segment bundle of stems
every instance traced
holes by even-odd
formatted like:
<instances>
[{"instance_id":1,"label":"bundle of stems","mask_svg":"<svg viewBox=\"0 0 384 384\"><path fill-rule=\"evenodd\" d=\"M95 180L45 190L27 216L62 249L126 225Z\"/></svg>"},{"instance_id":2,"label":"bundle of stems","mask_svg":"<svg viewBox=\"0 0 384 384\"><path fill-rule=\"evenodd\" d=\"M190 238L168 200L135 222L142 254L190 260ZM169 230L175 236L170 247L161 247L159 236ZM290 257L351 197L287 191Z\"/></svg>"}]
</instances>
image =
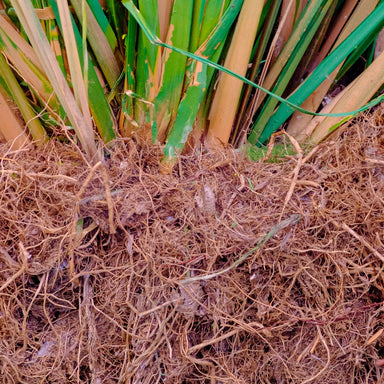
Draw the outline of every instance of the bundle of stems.
<instances>
[{"instance_id":1,"label":"bundle of stems","mask_svg":"<svg viewBox=\"0 0 384 384\"><path fill-rule=\"evenodd\" d=\"M379 0L126 0L119 2L112 0L2 0L0 4L0 100L0 138L11 142L15 149L27 142L44 143L52 137L66 137L77 141L89 159L99 160L98 139L108 143L118 136L133 137L140 142L159 144L164 147L164 162L171 165L177 154L205 145L209 148L216 148L229 143L236 147L247 145L257 149L267 143L272 134L283 127L299 142L317 143L327 138L329 134L360 112L380 102L384 79L384 55L383 50L384 2Z\"/></svg>"}]
</instances>

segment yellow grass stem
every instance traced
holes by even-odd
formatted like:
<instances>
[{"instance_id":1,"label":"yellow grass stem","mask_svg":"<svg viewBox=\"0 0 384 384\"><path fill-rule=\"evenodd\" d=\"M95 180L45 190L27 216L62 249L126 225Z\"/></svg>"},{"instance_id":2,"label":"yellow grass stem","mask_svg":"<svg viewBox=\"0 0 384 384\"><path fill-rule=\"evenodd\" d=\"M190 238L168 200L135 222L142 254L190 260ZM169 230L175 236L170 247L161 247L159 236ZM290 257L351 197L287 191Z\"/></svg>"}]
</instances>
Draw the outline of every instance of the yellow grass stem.
<instances>
[{"instance_id":1,"label":"yellow grass stem","mask_svg":"<svg viewBox=\"0 0 384 384\"><path fill-rule=\"evenodd\" d=\"M87 88L82 75L83 73L81 65L75 37L70 13L67 1L65 0L58 0L57 3L61 22L64 41L66 49L72 84L77 103L80 108L85 120L86 124L91 127L93 125L88 103Z\"/></svg>"},{"instance_id":2,"label":"yellow grass stem","mask_svg":"<svg viewBox=\"0 0 384 384\"><path fill-rule=\"evenodd\" d=\"M0 27L6 34L13 43L16 46L22 51L24 56L30 60L35 66L39 68L40 71L43 71L42 67L38 58L32 47L28 43L15 28L11 23L8 18L3 15L0 15Z\"/></svg>"},{"instance_id":3,"label":"yellow grass stem","mask_svg":"<svg viewBox=\"0 0 384 384\"><path fill-rule=\"evenodd\" d=\"M331 112L332 113L339 113L348 110L354 110L359 108L369 101L384 83L384 52L382 52L363 73L344 90L343 94L335 105ZM341 122L345 121L345 118L341 117L328 117L316 128L310 138L310 142L316 144L325 139Z\"/></svg>"},{"instance_id":4,"label":"yellow grass stem","mask_svg":"<svg viewBox=\"0 0 384 384\"><path fill-rule=\"evenodd\" d=\"M41 98L44 103L49 105L54 110L58 110L57 102L56 98L53 94L53 90L43 72L28 59L23 50L15 46L14 42L10 39L0 27L0 37L4 44L1 49L9 62L11 62L15 70L18 74L33 90Z\"/></svg>"},{"instance_id":5,"label":"yellow grass stem","mask_svg":"<svg viewBox=\"0 0 384 384\"><path fill-rule=\"evenodd\" d=\"M307 2L306 0L302 0L297 3L297 0L283 0L283 3L281 9L279 24L279 29L280 31L276 42L271 53L271 65L275 62L292 32L298 17L303 10Z\"/></svg>"},{"instance_id":6,"label":"yellow grass stem","mask_svg":"<svg viewBox=\"0 0 384 384\"><path fill-rule=\"evenodd\" d=\"M261 74L259 78L258 84L263 86L269 69L277 58L275 57L276 52L280 52L282 48L281 44L285 43L289 35L292 31L294 19L295 0L288 0L283 3L283 8L282 8L278 27L269 46L269 50L264 63ZM263 93L260 89L256 89L254 96L250 102L250 111L247 115L247 118L243 124L243 131L246 135L248 127L251 126L253 118L259 105L259 99Z\"/></svg>"},{"instance_id":7,"label":"yellow grass stem","mask_svg":"<svg viewBox=\"0 0 384 384\"><path fill-rule=\"evenodd\" d=\"M377 38L375 47L374 58L377 58L384 50L384 28L379 34Z\"/></svg>"},{"instance_id":8,"label":"yellow grass stem","mask_svg":"<svg viewBox=\"0 0 384 384\"><path fill-rule=\"evenodd\" d=\"M207 145L213 147L222 144L228 143L231 131L235 118L243 84L240 80L234 78L226 74L222 74L216 94L213 100L210 118L210 123L207 136ZM243 5L230 47L225 62L225 67L243 76L246 74L252 49L254 43L261 14L264 4L264 0L245 0Z\"/></svg>"},{"instance_id":9,"label":"yellow grass stem","mask_svg":"<svg viewBox=\"0 0 384 384\"><path fill-rule=\"evenodd\" d=\"M355 13L354 10L359 0L346 0L340 12L338 13L337 18L329 30L327 34L327 38L324 40L321 48L318 52L315 58L311 63L311 67L307 70L310 72L328 55L337 40L340 41L340 33L343 29L349 20L352 13L355 15L361 13L358 9L360 7L364 4L367 4L370 10L373 10L378 1L360 1L360 6L358 6ZM371 8L372 4L374 6Z\"/></svg>"},{"instance_id":10,"label":"yellow grass stem","mask_svg":"<svg viewBox=\"0 0 384 384\"><path fill-rule=\"evenodd\" d=\"M171 0L158 0L159 23L160 31L160 40L165 41L167 36L169 25L172 6L173 1Z\"/></svg>"},{"instance_id":11,"label":"yellow grass stem","mask_svg":"<svg viewBox=\"0 0 384 384\"><path fill-rule=\"evenodd\" d=\"M24 93L23 89L20 86L16 78L2 54L0 54L0 77L3 81L7 88L13 100L17 105L21 113L34 140L39 143L43 143L47 141L48 137L45 130L41 124L37 116L35 111ZM3 123L3 119L0 119L1 123Z\"/></svg>"},{"instance_id":12,"label":"yellow grass stem","mask_svg":"<svg viewBox=\"0 0 384 384\"><path fill-rule=\"evenodd\" d=\"M112 50L105 33L101 28L87 2L84 3L86 19L86 25L83 25L83 29L86 28L87 34L87 39L89 42L102 71L111 89L114 87L122 70ZM83 22L82 1L74 0L76 1L71 1L79 20ZM84 60L87 56L85 54Z\"/></svg>"},{"instance_id":13,"label":"yellow grass stem","mask_svg":"<svg viewBox=\"0 0 384 384\"><path fill-rule=\"evenodd\" d=\"M100 156L97 150L94 138L93 127L88 125L84 120L84 118L73 96L49 43L30 1L28 0L12 0L12 4L17 14L20 21L23 26L44 70L56 93L81 143L90 161L96 161Z\"/></svg>"},{"instance_id":14,"label":"yellow grass stem","mask_svg":"<svg viewBox=\"0 0 384 384\"><path fill-rule=\"evenodd\" d=\"M8 104L6 97L6 93L2 87L0 87L0 121L1 119L0 129L1 135L6 141L11 143L11 149L14 150L20 149L25 143L29 142L29 139L25 132L22 124L19 119L17 119L12 110Z\"/></svg>"},{"instance_id":15,"label":"yellow grass stem","mask_svg":"<svg viewBox=\"0 0 384 384\"><path fill-rule=\"evenodd\" d=\"M166 41L169 28L170 21L173 2L173 0L158 0L158 8L159 26L160 38L162 41ZM163 61L163 53L164 49L160 47L159 51L159 55L157 59L156 71L154 77L154 84L156 84L156 87L153 87L153 90L156 94L158 92L161 85L162 77L164 68ZM154 100L154 96L151 96L150 100Z\"/></svg>"},{"instance_id":16,"label":"yellow grass stem","mask_svg":"<svg viewBox=\"0 0 384 384\"><path fill-rule=\"evenodd\" d=\"M318 117L315 119L310 115L299 112L295 112L290 121L287 132L296 138L299 142L303 142L311 135L317 124L318 124L326 118L324 117ZM378 0L361 0L339 36L333 48L334 49L371 13L378 3ZM344 62L342 62L324 81L304 102L301 106L303 108L315 112L318 108L330 87L331 87L336 77ZM349 12L347 7L340 15L341 20L346 19L346 12ZM356 0L351 0L346 5L346 7L353 4Z\"/></svg>"},{"instance_id":17,"label":"yellow grass stem","mask_svg":"<svg viewBox=\"0 0 384 384\"><path fill-rule=\"evenodd\" d=\"M302 39L305 32L310 26L312 18L307 16L313 15L322 3L322 0L312 0L305 9L306 14L296 23L295 27L290 35L288 40L284 45L278 57L269 70L262 85L265 89L271 90L292 55L300 40ZM256 111L264 100L267 94L262 93L254 107ZM287 4L286 12L290 12L292 6L295 10L295 5L291 2ZM300 4L300 9L304 3ZM282 34L289 32L287 31Z\"/></svg>"}]
</instances>

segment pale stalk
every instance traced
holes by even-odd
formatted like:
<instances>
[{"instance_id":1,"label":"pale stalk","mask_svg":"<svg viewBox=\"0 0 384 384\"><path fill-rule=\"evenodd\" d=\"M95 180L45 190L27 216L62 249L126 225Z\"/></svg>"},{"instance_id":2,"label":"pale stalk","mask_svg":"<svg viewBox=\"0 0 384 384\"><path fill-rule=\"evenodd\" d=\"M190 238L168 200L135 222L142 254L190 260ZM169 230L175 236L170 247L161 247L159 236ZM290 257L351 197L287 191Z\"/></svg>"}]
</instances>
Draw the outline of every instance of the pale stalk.
<instances>
[{"instance_id":1,"label":"pale stalk","mask_svg":"<svg viewBox=\"0 0 384 384\"><path fill-rule=\"evenodd\" d=\"M311 134L316 127L314 123L319 124L326 117L318 117L313 120L311 115L295 112L290 121L287 132L296 138L300 142L305 141ZM361 0L348 22L340 34L333 48L334 49L367 17L377 5L378 0ZM301 107L307 110L315 112L318 108L335 79L344 62L344 60L324 81L304 102ZM348 12L348 9L344 9L340 16L341 20L345 19L346 12Z\"/></svg>"},{"instance_id":2,"label":"pale stalk","mask_svg":"<svg viewBox=\"0 0 384 384\"><path fill-rule=\"evenodd\" d=\"M377 39L376 42L374 57L377 58L384 50L384 28L379 34Z\"/></svg>"},{"instance_id":3,"label":"pale stalk","mask_svg":"<svg viewBox=\"0 0 384 384\"><path fill-rule=\"evenodd\" d=\"M30 1L26 0L12 0L12 4L15 9L19 19L29 38L42 66L58 97L82 145L90 160L98 162L99 156L94 139L93 127L86 124L83 116L77 104L65 79L48 41L42 29L40 22L35 13Z\"/></svg>"},{"instance_id":4,"label":"pale stalk","mask_svg":"<svg viewBox=\"0 0 384 384\"><path fill-rule=\"evenodd\" d=\"M358 109L369 101L384 83L384 51L379 56L351 85L346 88L342 96L338 101L330 113L338 113L350 110ZM310 138L310 142L316 144L325 139L345 118L339 117L328 117L316 128Z\"/></svg>"},{"instance_id":5,"label":"pale stalk","mask_svg":"<svg viewBox=\"0 0 384 384\"><path fill-rule=\"evenodd\" d=\"M210 122L207 137L207 145L211 147L215 147L219 145L228 143L231 131L235 118L243 84L240 80L234 78L226 74L222 74L216 94L213 101L210 117ZM230 47L226 58L224 66L230 70L243 76L246 74L252 49L254 43L261 14L264 4L264 0L245 0L243 5Z\"/></svg>"},{"instance_id":6,"label":"pale stalk","mask_svg":"<svg viewBox=\"0 0 384 384\"><path fill-rule=\"evenodd\" d=\"M271 53L271 64L274 63L284 47L290 36L294 27L298 17L304 8L307 2L306 0L301 0L298 5L296 0L283 0L283 4L282 4L279 23L279 27L280 31L276 42L272 52Z\"/></svg>"},{"instance_id":7,"label":"pale stalk","mask_svg":"<svg viewBox=\"0 0 384 384\"><path fill-rule=\"evenodd\" d=\"M314 15L318 12L320 8L324 6L323 0L312 0L304 11L305 13L302 17L296 24L286 43L284 45L278 57L269 70L262 85L265 89L271 90L297 47L301 45L301 42L312 22ZM255 109L257 110L267 96L265 93L262 93L258 99L257 103L255 105Z\"/></svg>"},{"instance_id":8,"label":"pale stalk","mask_svg":"<svg viewBox=\"0 0 384 384\"><path fill-rule=\"evenodd\" d=\"M0 121L1 119L0 130L1 135L7 142L11 143L11 149L14 150L20 149L22 146L29 142L29 139L25 132L21 122L16 117L9 106L5 97L4 97L6 93L1 87L0 92Z\"/></svg>"},{"instance_id":9,"label":"pale stalk","mask_svg":"<svg viewBox=\"0 0 384 384\"><path fill-rule=\"evenodd\" d=\"M67 55L71 78L73 89L77 103L81 110L85 121L88 126L92 126L92 121L89 109L86 85L83 78L83 73L78 52L70 13L67 1L65 0L58 0L57 3L61 21L64 41L66 48Z\"/></svg>"}]
</instances>

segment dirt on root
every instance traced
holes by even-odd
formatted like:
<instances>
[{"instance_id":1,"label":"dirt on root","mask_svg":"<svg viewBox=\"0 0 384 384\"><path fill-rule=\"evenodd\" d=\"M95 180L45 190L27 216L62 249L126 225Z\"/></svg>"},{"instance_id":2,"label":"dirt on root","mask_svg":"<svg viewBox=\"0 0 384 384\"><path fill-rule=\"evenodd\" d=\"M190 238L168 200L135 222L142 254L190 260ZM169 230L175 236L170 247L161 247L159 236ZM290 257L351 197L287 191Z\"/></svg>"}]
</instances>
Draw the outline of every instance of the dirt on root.
<instances>
[{"instance_id":1,"label":"dirt on root","mask_svg":"<svg viewBox=\"0 0 384 384\"><path fill-rule=\"evenodd\" d=\"M44 149L27 148L13 153L4 144L0 149L0 383L217 383L323 383L378 383L383 381L384 351L383 321L384 281L384 112L382 108L368 118L363 117L332 140L319 146L307 156L299 153L279 163L251 162L229 150L219 154L198 153L178 160L171 176L159 173L160 150L156 149L139 149L130 141L117 141L104 164L88 165L76 150L62 144L51 143Z\"/></svg>"}]
</instances>

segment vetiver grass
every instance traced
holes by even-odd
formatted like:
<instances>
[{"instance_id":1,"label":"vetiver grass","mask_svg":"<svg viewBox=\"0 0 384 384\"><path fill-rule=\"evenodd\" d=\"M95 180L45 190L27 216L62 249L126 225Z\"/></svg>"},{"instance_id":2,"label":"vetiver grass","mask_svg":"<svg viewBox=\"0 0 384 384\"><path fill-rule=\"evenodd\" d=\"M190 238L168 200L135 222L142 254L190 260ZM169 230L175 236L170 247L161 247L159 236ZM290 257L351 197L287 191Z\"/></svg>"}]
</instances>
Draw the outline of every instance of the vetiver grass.
<instances>
[{"instance_id":1,"label":"vetiver grass","mask_svg":"<svg viewBox=\"0 0 384 384\"><path fill-rule=\"evenodd\" d=\"M373 60L376 37L384 25L384 4L376 0L317 0L313 1L279 0L256 1L240 0L125 0L121 2L107 1L104 10L97 0L80 1L50 0L45 3L14 0L4 3L0 21L0 48L3 55L0 82L7 106L2 109L5 117L10 114L8 96L17 104L27 129L24 134L21 124L1 127L2 136L8 140L30 136L35 141L45 141L49 132L64 124L70 129L65 131L76 136L89 159L98 159L97 136L107 143L118 135L133 136L138 140L163 145L165 163L171 162L179 152L207 143L211 147L219 147L229 142L238 146L247 142L260 146L266 143L271 135L287 123L289 133L301 141L318 142L325 139L329 133L361 111L381 101L379 95L383 83L380 51ZM340 80L344 86L343 93L322 111L320 107L327 94ZM367 60L364 71L354 64L362 56ZM356 92L357 87L370 91Z\"/></svg>"}]
</instances>

